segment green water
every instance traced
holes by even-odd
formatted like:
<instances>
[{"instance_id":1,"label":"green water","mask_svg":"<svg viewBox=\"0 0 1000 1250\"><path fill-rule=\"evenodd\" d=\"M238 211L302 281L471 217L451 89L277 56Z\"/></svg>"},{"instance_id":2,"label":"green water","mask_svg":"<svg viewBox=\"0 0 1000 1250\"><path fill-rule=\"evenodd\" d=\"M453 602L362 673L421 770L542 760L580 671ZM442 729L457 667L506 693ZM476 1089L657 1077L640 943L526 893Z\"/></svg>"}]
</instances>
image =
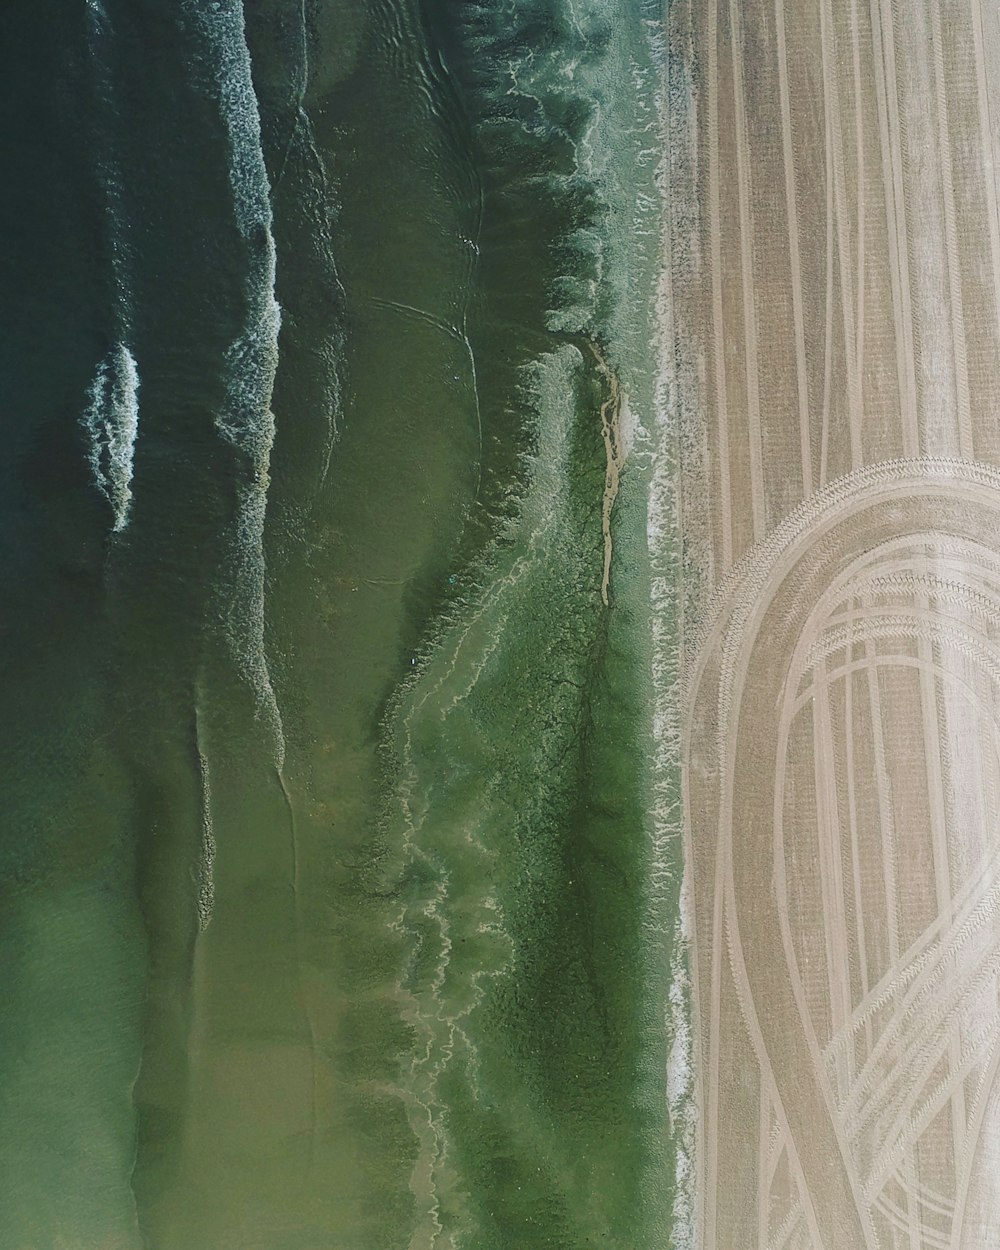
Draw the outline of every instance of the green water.
<instances>
[{"instance_id":1,"label":"green water","mask_svg":"<svg viewBox=\"0 0 1000 1250\"><path fill-rule=\"evenodd\" d=\"M3 213L41 258L35 267L10 259L4 297L24 310L4 367L13 381L9 507L6 712L0 732L9 792L1 923L6 1008L0 1021L0 1246L16 1248L222 1250L667 1247L673 1226L675 1129L667 1112L667 1005L678 866L665 861L657 824L656 669L647 529L656 399L653 310L659 251L656 17L642 5L525 0L503 5L441 0L266 0L197 4L109 1L76 10L14 3L3 14L14 202ZM114 343L127 343L138 368L138 421L127 518L120 531L89 470L82 414L95 368ZM627 397L634 432L615 507L609 606L602 603L605 377L592 348L603 353ZM281 332L270 329L271 259ZM38 113L38 76L55 84Z\"/></svg>"}]
</instances>

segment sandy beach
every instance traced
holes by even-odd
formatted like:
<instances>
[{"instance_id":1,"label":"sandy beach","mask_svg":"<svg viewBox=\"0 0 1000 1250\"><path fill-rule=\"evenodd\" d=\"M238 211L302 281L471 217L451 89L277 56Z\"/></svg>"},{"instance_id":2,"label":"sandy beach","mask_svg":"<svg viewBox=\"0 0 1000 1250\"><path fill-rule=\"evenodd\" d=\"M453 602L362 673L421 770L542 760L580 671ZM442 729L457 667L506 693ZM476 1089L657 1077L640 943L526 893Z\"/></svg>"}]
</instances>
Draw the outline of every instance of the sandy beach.
<instances>
[{"instance_id":1,"label":"sandy beach","mask_svg":"<svg viewBox=\"0 0 1000 1250\"><path fill-rule=\"evenodd\" d=\"M706 1250L851 1250L880 1247L986 1250L1000 1240L1000 1091L996 1088L1000 899L997 815L1000 600L1000 226L994 171L1000 110L1000 14L979 2L685 0L672 6L671 55L692 81L687 141L670 148L678 402L689 430L682 463L682 526L689 551L683 724L688 875L696 1021L696 1242Z\"/></svg>"}]
</instances>

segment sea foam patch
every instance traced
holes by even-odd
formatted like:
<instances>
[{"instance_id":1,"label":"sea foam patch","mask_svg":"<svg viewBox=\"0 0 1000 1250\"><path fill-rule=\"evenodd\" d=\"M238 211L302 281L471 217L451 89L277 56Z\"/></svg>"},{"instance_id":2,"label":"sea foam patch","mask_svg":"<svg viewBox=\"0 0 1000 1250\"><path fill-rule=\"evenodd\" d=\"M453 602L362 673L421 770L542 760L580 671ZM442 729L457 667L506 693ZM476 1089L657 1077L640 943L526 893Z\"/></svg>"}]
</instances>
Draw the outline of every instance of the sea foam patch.
<instances>
[{"instance_id":1,"label":"sea foam patch","mask_svg":"<svg viewBox=\"0 0 1000 1250\"><path fill-rule=\"evenodd\" d=\"M126 344L118 343L100 363L88 391L88 402L80 419L89 439L88 457L97 487L109 502L113 511L112 531L119 532L126 528L132 495L131 486L139 418L139 375L136 360Z\"/></svg>"}]
</instances>

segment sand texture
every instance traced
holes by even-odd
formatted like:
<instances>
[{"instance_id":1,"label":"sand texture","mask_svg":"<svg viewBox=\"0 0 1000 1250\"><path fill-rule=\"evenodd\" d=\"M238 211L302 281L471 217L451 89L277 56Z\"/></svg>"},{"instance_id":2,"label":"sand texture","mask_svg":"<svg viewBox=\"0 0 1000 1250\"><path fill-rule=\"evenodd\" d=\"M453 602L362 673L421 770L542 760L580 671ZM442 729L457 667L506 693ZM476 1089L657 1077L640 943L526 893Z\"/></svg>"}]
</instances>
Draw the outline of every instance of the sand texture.
<instances>
[{"instance_id":1,"label":"sand texture","mask_svg":"<svg viewBox=\"0 0 1000 1250\"><path fill-rule=\"evenodd\" d=\"M671 51L677 77L688 76L689 119L671 148L672 298L682 449L682 528L686 538L684 750L688 889L696 1022L696 1229L703 1250L982 1250L1000 1245L1000 832L997 825L1000 760L1000 225L996 176L1000 111L1000 10L977 0L687 0L672 7Z\"/></svg>"}]
</instances>

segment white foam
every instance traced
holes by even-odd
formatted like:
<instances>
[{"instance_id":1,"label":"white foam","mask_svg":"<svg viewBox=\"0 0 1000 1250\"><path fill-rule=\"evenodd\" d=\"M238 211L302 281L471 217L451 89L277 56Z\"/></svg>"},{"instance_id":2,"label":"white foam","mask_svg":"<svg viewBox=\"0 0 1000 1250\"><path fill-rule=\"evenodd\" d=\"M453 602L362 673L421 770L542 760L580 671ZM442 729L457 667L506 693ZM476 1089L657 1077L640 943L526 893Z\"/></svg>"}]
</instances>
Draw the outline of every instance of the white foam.
<instances>
[{"instance_id":1,"label":"white foam","mask_svg":"<svg viewBox=\"0 0 1000 1250\"><path fill-rule=\"evenodd\" d=\"M139 405L139 376L136 361L128 345L131 335L131 310L130 251L113 117L114 81L109 66L108 43L114 34L102 0L87 0L91 68L96 80L104 121L98 121L96 139L99 154L97 173L104 200L108 237L108 251L115 292L109 336L118 340L97 367L81 422L89 437L89 459L97 486L113 509L112 532L126 529L130 505L135 442L138 431Z\"/></svg>"},{"instance_id":2,"label":"white foam","mask_svg":"<svg viewBox=\"0 0 1000 1250\"><path fill-rule=\"evenodd\" d=\"M227 351L228 396L225 408L216 416L217 429L234 445L249 454L264 485L275 431L271 402L278 360L278 340L281 318L276 296L276 257L269 183L263 155L259 108L254 90L242 6L217 3L207 13L201 5L194 6L207 46L209 66L227 135L229 150L228 174L237 228L247 245L250 258L245 291L247 310L243 331Z\"/></svg>"},{"instance_id":3,"label":"white foam","mask_svg":"<svg viewBox=\"0 0 1000 1250\"><path fill-rule=\"evenodd\" d=\"M121 165L120 140L121 119L114 51L115 29L101 0L87 0L87 21L89 36L89 64L97 101L94 116L95 173L104 201L106 254L112 277L115 297L112 313L114 329L113 336L127 343L132 335L132 279L133 257L127 199Z\"/></svg>"},{"instance_id":4,"label":"white foam","mask_svg":"<svg viewBox=\"0 0 1000 1250\"><path fill-rule=\"evenodd\" d=\"M197 904L199 931L203 932L211 921L214 909L215 890L214 879L214 865L216 850L212 812L211 786L208 759L199 747L198 753L201 796L202 837L197 874L198 895Z\"/></svg>"},{"instance_id":5,"label":"white foam","mask_svg":"<svg viewBox=\"0 0 1000 1250\"><path fill-rule=\"evenodd\" d=\"M193 3L185 6L201 36L204 55L201 65L217 98L229 146L228 174L236 225L246 244L249 259L245 290L246 312L243 330L225 353L227 400L214 419L218 433L248 460L242 472L233 582L235 600L230 609L229 638L237 660L274 735L276 768L283 768L285 749L283 726L268 668L264 635L265 566L263 545L270 458L276 428L271 406L278 361L278 340L281 316L275 293L276 257L269 183L263 155L260 116L254 85L242 4L217 1L209 7Z\"/></svg>"},{"instance_id":6,"label":"white foam","mask_svg":"<svg viewBox=\"0 0 1000 1250\"><path fill-rule=\"evenodd\" d=\"M94 475L95 484L111 505L113 512L112 530L117 533L126 527L132 494L131 489L135 445L139 420L139 375L134 355L124 343L118 343L99 364L88 392L89 402L81 417L81 422L89 437L89 459Z\"/></svg>"},{"instance_id":7,"label":"white foam","mask_svg":"<svg viewBox=\"0 0 1000 1250\"><path fill-rule=\"evenodd\" d=\"M656 292L652 348L656 362L651 435L652 459L647 518L647 541L652 574L654 725L654 883L665 897L678 898L679 911L670 929L671 954L665 1024L669 1046L666 1095L675 1155L670 1250L690 1250L696 1244L695 1191L696 1128L695 1069L691 987L688 970L690 943L690 902L685 878L675 894L684 820L680 781L681 737L681 688L684 640L682 634L685 600L678 488L681 444L689 441L686 428L693 418L687 403L686 380L676 366L672 277L670 175L671 127L682 124L677 114L690 97L674 102L678 87L670 82L671 62L666 33L659 21L645 24L648 47L659 77L650 127L660 156L654 173L660 201L660 233L664 243Z\"/></svg>"}]
</instances>

